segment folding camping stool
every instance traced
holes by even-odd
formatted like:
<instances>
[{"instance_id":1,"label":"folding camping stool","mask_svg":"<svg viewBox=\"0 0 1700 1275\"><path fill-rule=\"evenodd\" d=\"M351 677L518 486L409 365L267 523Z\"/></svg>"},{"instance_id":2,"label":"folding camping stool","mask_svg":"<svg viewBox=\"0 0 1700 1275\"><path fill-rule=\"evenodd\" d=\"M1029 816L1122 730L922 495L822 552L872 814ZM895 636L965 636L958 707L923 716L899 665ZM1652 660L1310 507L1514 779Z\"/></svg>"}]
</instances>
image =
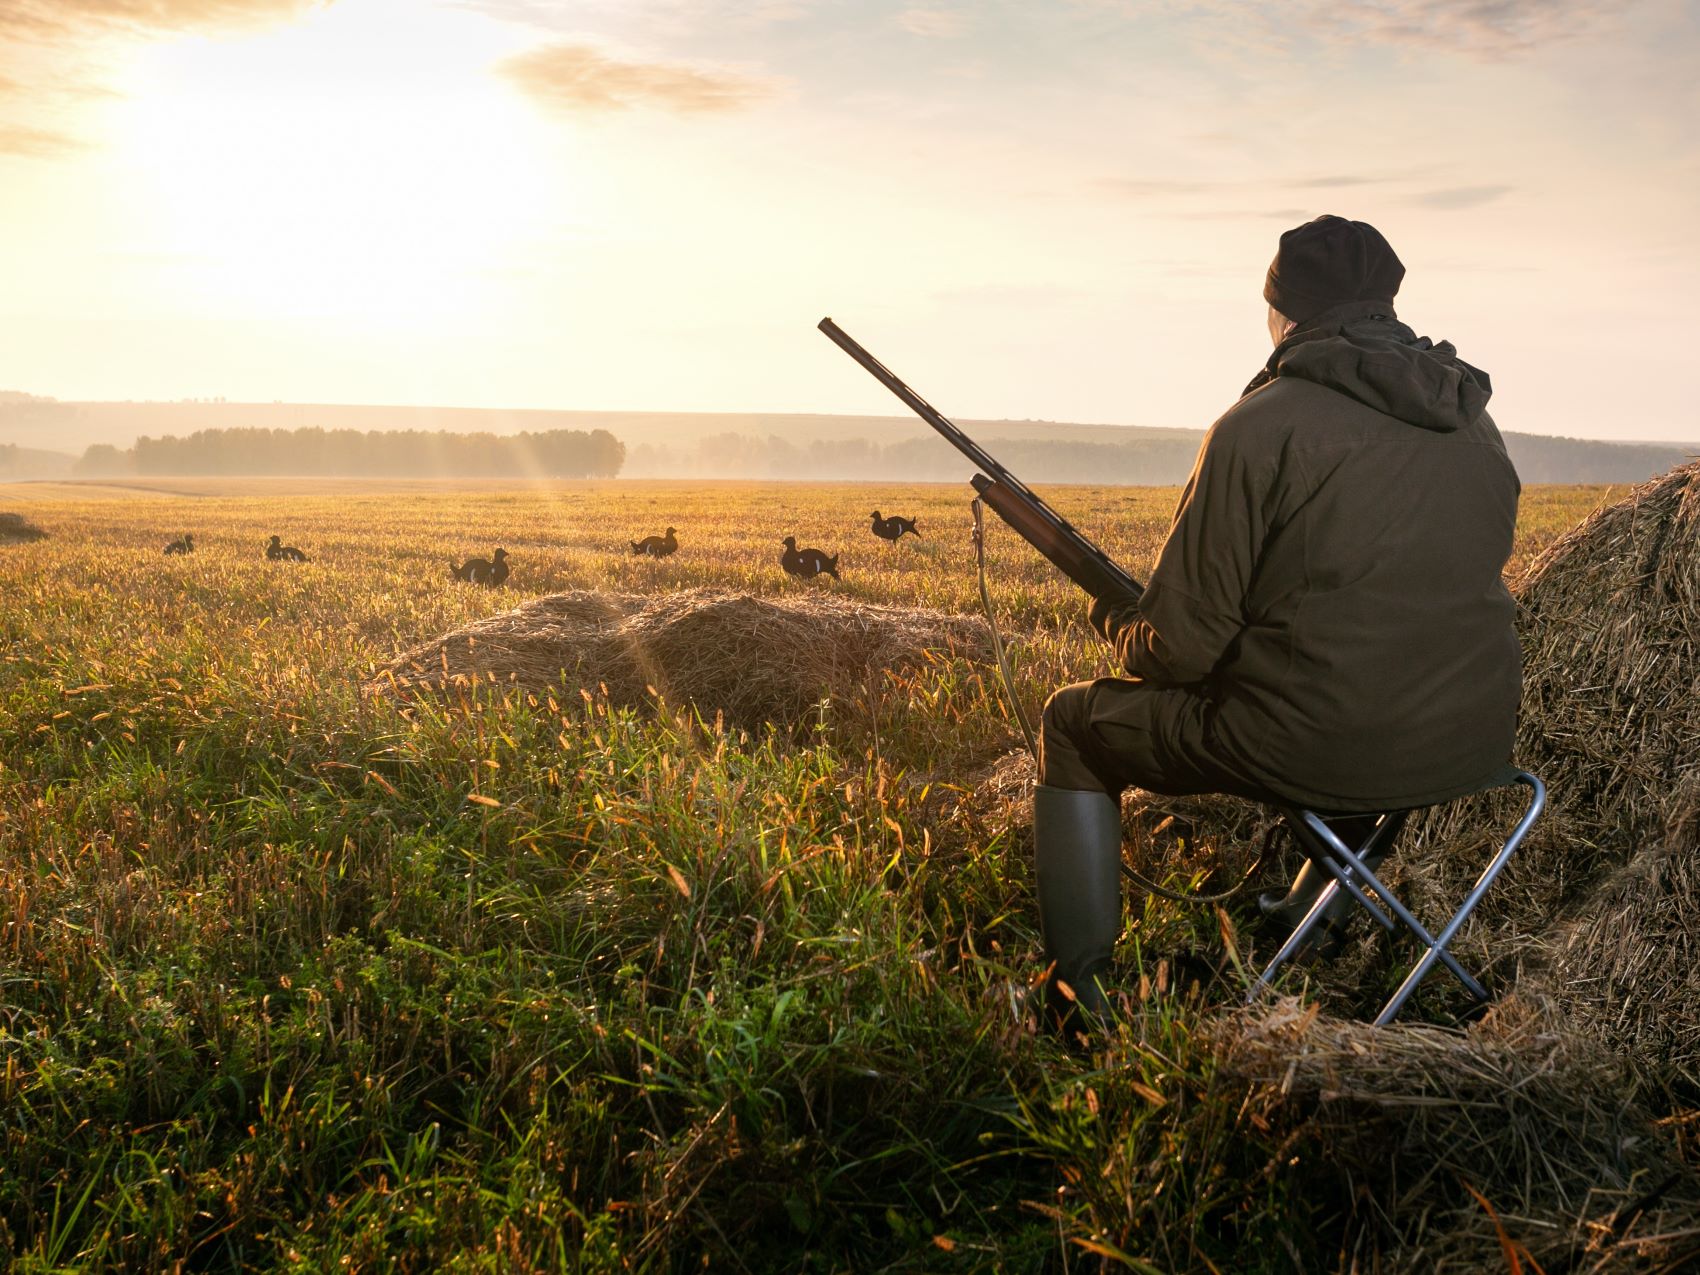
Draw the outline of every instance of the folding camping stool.
<instances>
[{"instance_id":1,"label":"folding camping stool","mask_svg":"<svg viewBox=\"0 0 1700 1275\"><path fill-rule=\"evenodd\" d=\"M1348 847L1317 811L1289 805L1275 804L1305 856L1332 878L1251 989L1248 1004L1269 986L1278 969L1298 951L1342 887L1390 933L1404 927L1426 950L1374 1021L1377 1026L1389 1023L1437 962L1442 963L1480 1003L1490 999L1482 986L1446 949L1540 815L1545 803L1545 788L1536 775L1508 766L1474 792L1483 792L1517 783L1531 790L1527 807L1511 834L1485 868L1459 908L1436 937L1430 933L1364 863L1363 857L1390 843L1406 819L1407 811L1382 812L1372 828Z\"/></svg>"}]
</instances>

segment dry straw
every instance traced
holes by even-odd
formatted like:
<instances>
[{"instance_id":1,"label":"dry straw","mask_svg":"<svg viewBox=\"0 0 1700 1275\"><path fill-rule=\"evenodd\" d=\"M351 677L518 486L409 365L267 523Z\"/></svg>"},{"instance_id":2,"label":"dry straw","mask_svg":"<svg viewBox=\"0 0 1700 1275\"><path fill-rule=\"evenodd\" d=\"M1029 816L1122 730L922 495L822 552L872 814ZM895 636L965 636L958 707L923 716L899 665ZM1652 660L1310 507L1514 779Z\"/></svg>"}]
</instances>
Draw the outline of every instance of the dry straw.
<instances>
[{"instance_id":1,"label":"dry straw","mask_svg":"<svg viewBox=\"0 0 1700 1275\"><path fill-rule=\"evenodd\" d=\"M643 705L656 695L746 728L807 722L825 697L865 697L883 670L911 668L945 652L984 653L987 631L979 620L915 609L870 604L828 595L774 599L710 588L653 595L574 592L542 598L444 635L396 658L378 682L385 687L439 689L482 682L542 689L568 685L607 695L616 704Z\"/></svg>"},{"instance_id":2,"label":"dry straw","mask_svg":"<svg viewBox=\"0 0 1700 1275\"><path fill-rule=\"evenodd\" d=\"M1700 1093L1700 860L1692 842L1654 846L1638 855L1596 891L1580 915L1558 929L1541 950L1542 960L1525 976L1524 985L1549 997L1574 1027L1617 1049L1649 1086L1688 1095L1690 1101Z\"/></svg>"},{"instance_id":3,"label":"dry straw","mask_svg":"<svg viewBox=\"0 0 1700 1275\"><path fill-rule=\"evenodd\" d=\"M1524 652L1524 693L1515 759L1546 781L1550 797L1548 814L1483 907L1496 939L1543 934L1605 876L1643 850L1662 842L1700 792L1700 464L1689 464L1635 489L1624 501L1600 510L1547 549L1530 567L1516 590ZM1405 842L1401 863L1424 865L1407 878L1418 901L1438 908L1459 897L1482 864L1484 829L1503 828L1513 813L1502 798L1462 803L1431 815Z\"/></svg>"},{"instance_id":4,"label":"dry straw","mask_svg":"<svg viewBox=\"0 0 1700 1275\"><path fill-rule=\"evenodd\" d=\"M1700 1181L1660 1124L1689 1120L1700 1082L1700 858L1700 464L1674 470L1591 517L1534 562L1517 589L1526 671L1517 760L1548 782L1551 812L1485 905L1467 943L1477 959L1521 955L1523 971L1512 994L1466 1031L1403 1025L1381 1030L1280 1007L1224 1016L1212 1029L1225 1074L1250 1085L1361 1193L1355 1232L1394 1269L1475 1270L1533 1256L1544 1270L1700 1270ZM1393 877L1428 916L1444 916L1484 863L1488 830L1505 828L1513 813L1503 799L1482 799L1430 813L1402 847ZM1371 978L1369 943L1325 977L1341 984Z\"/></svg>"},{"instance_id":5,"label":"dry straw","mask_svg":"<svg viewBox=\"0 0 1700 1275\"><path fill-rule=\"evenodd\" d=\"M1415 1025L1380 1028L1326 1017L1289 999L1261 1011L1235 1011L1210 1023L1206 1036L1219 1061L1219 1080L1249 1087L1248 1112L1289 1133L1282 1164L1270 1166L1343 1206L1352 1269L1430 1272L1535 1269L1529 1257L1545 1272L1681 1270L1700 1255L1700 1193L1669 1139L1655 1136L1653 1117L1618 1057L1560 1027L1542 1008L1511 1000L1466 1032Z\"/></svg>"}]
</instances>

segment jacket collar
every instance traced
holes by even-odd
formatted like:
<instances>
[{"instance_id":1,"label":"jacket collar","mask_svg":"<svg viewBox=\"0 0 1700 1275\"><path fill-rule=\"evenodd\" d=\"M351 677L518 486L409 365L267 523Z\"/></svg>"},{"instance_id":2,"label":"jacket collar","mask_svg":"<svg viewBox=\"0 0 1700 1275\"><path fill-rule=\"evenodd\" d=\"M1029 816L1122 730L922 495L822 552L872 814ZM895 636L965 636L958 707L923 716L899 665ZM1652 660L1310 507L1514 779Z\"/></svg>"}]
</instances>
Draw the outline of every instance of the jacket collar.
<instances>
[{"instance_id":1,"label":"jacket collar","mask_svg":"<svg viewBox=\"0 0 1700 1275\"><path fill-rule=\"evenodd\" d=\"M1391 301L1356 301L1334 307L1315 316L1291 330L1274 349L1263 367L1242 392L1242 397L1276 378L1280 361L1288 350L1302 343L1335 335L1347 324L1360 319L1380 318L1397 319L1396 313Z\"/></svg>"}]
</instances>

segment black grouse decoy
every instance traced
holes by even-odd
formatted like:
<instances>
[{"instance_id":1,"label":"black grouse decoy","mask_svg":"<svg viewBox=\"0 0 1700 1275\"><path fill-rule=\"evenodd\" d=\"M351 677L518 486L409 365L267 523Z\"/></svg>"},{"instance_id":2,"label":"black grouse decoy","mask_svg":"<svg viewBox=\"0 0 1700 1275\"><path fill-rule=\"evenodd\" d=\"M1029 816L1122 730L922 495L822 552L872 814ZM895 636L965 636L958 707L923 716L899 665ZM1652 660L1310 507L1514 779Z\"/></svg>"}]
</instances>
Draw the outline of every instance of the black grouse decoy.
<instances>
[{"instance_id":1,"label":"black grouse decoy","mask_svg":"<svg viewBox=\"0 0 1700 1275\"><path fill-rule=\"evenodd\" d=\"M871 529L875 536L894 543L905 533L915 534L920 539L914 519L895 515L888 517L882 517L879 511L875 510L871 515L872 522Z\"/></svg>"},{"instance_id":2,"label":"black grouse decoy","mask_svg":"<svg viewBox=\"0 0 1700 1275\"><path fill-rule=\"evenodd\" d=\"M280 535L273 534L265 550L265 555L268 560L277 561L287 561L303 563L308 561L307 555L297 547L282 545Z\"/></svg>"},{"instance_id":3,"label":"black grouse decoy","mask_svg":"<svg viewBox=\"0 0 1700 1275\"><path fill-rule=\"evenodd\" d=\"M647 536L641 540L629 542L634 555L655 558L663 558L677 551L678 545L674 527L668 526L664 536Z\"/></svg>"},{"instance_id":4,"label":"black grouse decoy","mask_svg":"<svg viewBox=\"0 0 1700 1275\"><path fill-rule=\"evenodd\" d=\"M511 570L507 562L508 554L505 548L498 547L494 551L491 561L477 556L469 559L462 565L457 566L450 560L450 570L455 579L494 588L504 584Z\"/></svg>"},{"instance_id":5,"label":"black grouse decoy","mask_svg":"<svg viewBox=\"0 0 1700 1275\"><path fill-rule=\"evenodd\" d=\"M183 555L193 553L195 549L192 534L186 533L179 539L171 542L162 550L165 555Z\"/></svg>"},{"instance_id":6,"label":"black grouse decoy","mask_svg":"<svg viewBox=\"0 0 1700 1275\"><path fill-rule=\"evenodd\" d=\"M829 556L819 549L813 548L797 549L795 537L787 536L784 540L785 550L780 559L782 567L788 574L802 578L812 578L828 573L836 579L840 579L837 567L838 555Z\"/></svg>"}]
</instances>

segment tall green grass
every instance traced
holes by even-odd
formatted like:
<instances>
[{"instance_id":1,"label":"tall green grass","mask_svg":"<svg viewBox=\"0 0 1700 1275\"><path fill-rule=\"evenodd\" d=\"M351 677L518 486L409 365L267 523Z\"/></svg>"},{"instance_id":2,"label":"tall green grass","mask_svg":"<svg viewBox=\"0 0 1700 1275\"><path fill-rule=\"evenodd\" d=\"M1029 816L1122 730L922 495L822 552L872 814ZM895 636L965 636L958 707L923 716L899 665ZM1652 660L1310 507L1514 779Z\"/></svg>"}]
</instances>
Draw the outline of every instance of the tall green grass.
<instances>
[{"instance_id":1,"label":"tall green grass","mask_svg":"<svg viewBox=\"0 0 1700 1275\"><path fill-rule=\"evenodd\" d=\"M0 552L0 1236L18 1269L777 1270L1280 1270L1329 1264L1328 1238L1255 1102L1217 1082L1177 953L1220 950L1229 915L1142 899L1129 908L1125 968L1134 1010L1117 1037L1086 1056L1035 1030L1027 994L1042 972L1024 850L960 810L976 769L1015 743L1002 691L982 668L955 661L869 683L873 717L824 705L806 733L732 734L679 705L637 714L563 686L551 695L489 688L406 706L362 693L362 680L400 647L533 594L568 588L794 590L776 566L780 535L846 549L844 590L867 598L968 611L975 599L957 490L636 485L535 490L131 495L47 492L27 507L49 540ZM994 531L998 608L1016 628L1024 700L1098 667L1075 594L1009 536ZM1141 573L1153 559L1173 492L1067 492L1068 509ZM500 543L515 555L514 587L499 595L452 584L445 559ZM871 507L919 512L925 544L885 547L862 529ZM619 542L670 523L680 528L681 554L659 565L620 555ZM1529 551L1599 499L1580 490L1544 500ZM257 549L274 529L314 556L305 568L262 562ZM203 547L188 560L158 554L183 529Z\"/></svg>"}]
</instances>

